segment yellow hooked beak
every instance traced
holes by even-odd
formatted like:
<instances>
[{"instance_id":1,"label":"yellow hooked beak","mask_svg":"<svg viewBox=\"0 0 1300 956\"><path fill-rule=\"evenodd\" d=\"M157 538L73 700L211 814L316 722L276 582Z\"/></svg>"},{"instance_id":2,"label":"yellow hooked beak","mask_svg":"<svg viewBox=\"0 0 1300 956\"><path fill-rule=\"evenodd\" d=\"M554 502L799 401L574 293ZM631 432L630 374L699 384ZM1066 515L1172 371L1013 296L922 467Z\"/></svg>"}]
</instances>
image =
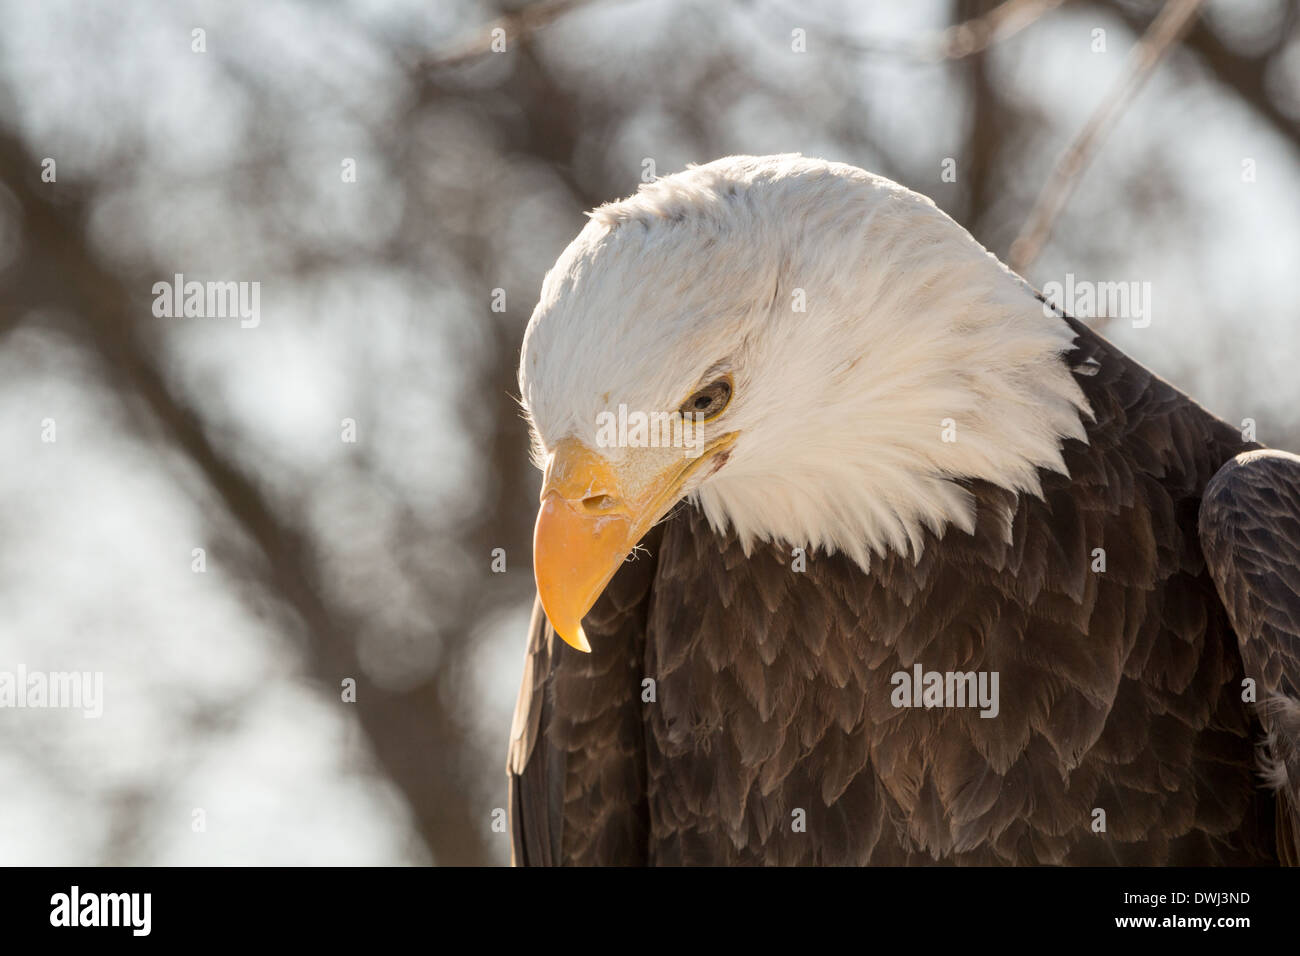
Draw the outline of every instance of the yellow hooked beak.
<instances>
[{"instance_id":1,"label":"yellow hooked beak","mask_svg":"<svg viewBox=\"0 0 1300 956\"><path fill-rule=\"evenodd\" d=\"M737 436L733 431L708 443L697 457L678 460L642 481L637 471L647 461L634 450L620 469L573 438L561 440L548 460L534 537L534 569L539 598L555 631L566 643L586 653L591 650L580 623L635 545L675 504L686 481L705 463L729 447Z\"/></svg>"}]
</instances>

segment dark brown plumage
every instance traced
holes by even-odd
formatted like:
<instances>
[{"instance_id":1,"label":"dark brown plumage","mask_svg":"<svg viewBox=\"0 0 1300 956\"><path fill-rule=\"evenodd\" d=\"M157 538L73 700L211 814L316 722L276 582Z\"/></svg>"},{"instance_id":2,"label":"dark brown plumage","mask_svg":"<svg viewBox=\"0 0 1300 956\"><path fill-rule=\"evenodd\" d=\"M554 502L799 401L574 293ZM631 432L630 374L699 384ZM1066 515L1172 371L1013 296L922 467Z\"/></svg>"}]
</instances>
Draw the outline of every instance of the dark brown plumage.
<instances>
[{"instance_id":1,"label":"dark brown plumage","mask_svg":"<svg viewBox=\"0 0 1300 956\"><path fill-rule=\"evenodd\" d=\"M864 573L845 557L810 553L805 572L792 572L789 548L772 545L745 556L736 540L714 533L697 511L683 506L644 542L649 552L624 565L584 621L594 651L586 656L561 643L537 608L508 757L515 861L524 864L1259 864L1296 859L1295 805L1261 785L1256 749L1268 728L1279 734L1273 750L1296 782L1300 703L1300 486L1292 464L1231 464L1201 497L1221 467L1245 448L1240 434L1073 320L1078 340L1068 358L1095 414L1087 445L1071 440L1064 447L1070 477L1043 472L1044 501L974 482L979 523L973 536L954 528L929 541L918 564L891 553ZM891 705L891 676L920 662L926 670L1000 672L1001 713L993 720L963 708L897 709ZM1272 703L1264 718L1241 694L1248 675ZM1209 568L1198 537L1198 511L1206 528ZM1105 549L1106 571L1092 571L1095 548ZM791 828L796 809L806 813L806 833ZM1094 832L1095 809L1105 810L1106 832ZM645 679L654 680L654 702L642 701Z\"/></svg>"},{"instance_id":2,"label":"dark brown plumage","mask_svg":"<svg viewBox=\"0 0 1300 956\"><path fill-rule=\"evenodd\" d=\"M1271 784L1277 786L1277 847L1280 860L1288 865L1300 865L1300 731L1300 562L1300 457L1283 452L1265 450L1243 453L1224 466L1207 487L1200 514L1201 537L1210 571L1238 637L1246 674L1254 680L1262 725L1269 735L1264 752Z\"/></svg>"}]
</instances>

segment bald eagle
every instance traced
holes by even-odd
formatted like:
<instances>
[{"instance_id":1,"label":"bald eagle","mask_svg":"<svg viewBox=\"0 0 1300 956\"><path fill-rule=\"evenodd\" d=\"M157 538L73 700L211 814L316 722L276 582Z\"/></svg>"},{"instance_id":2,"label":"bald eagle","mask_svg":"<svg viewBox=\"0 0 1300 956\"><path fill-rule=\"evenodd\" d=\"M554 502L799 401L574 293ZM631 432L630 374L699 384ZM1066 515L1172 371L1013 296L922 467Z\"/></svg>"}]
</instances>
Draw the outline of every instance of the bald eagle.
<instances>
[{"instance_id":1,"label":"bald eagle","mask_svg":"<svg viewBox=\"0 0 1300 956\"><path fill-rule=\"evenodd\" d=\"M547 276L524 338L518 379L543 483L534 540L536 603L507 759L515 862L525 864L1295 864L1300 790L1300 457L1263 450L1036 293L924 196L851 166L790 156L727 158L646 184L631 198L599 207Z\"/></svg>"}]
</instances>

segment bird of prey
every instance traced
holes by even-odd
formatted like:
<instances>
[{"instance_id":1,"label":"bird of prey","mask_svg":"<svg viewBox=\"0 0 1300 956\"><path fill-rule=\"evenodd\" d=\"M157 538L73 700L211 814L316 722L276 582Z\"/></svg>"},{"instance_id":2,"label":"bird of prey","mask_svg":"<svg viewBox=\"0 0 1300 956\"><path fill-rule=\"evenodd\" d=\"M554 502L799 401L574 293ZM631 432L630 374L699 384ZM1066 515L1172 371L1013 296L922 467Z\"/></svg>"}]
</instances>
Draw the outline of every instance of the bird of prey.
<instances>
[{"instance_id":1,"label":"bird of prey","mask_svg":"<svg viewBox=\"0 0 1300 956\"><path fill-rule=\"evenodd\" d=\"M1120 865L1296 863L1300 804L1300 457L1263 449L1044 299L925 197L855 167L791 155L727 158L660 179L596 211L547 276L525 335L518 378L543 482L534 539L535 609L508 757L514 860L522 864L736 865L1059 864Z\"/></svg>"}]
</instances>

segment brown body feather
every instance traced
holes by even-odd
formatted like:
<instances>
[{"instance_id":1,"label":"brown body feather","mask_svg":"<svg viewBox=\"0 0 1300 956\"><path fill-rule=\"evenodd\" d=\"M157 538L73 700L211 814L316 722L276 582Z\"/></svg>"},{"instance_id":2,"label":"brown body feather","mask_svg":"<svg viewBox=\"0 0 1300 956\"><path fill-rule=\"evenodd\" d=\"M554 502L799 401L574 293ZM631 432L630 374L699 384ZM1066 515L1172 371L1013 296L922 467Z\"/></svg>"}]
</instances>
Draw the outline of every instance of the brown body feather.
<instances>
[{"instance_id":1,"label":"brown body feather","mask_svg":"<svg viewBox=\"0 0 1300 956\"><path fill-rule=\"evenodd\" d=\"M1264 753L1268 782L1277 793L1277 839L1279 860L1291 866L1300 865L1300 700L1300 458L1286 453L1258 451L1243 453L1223 467L1208 486L1201 509L1201 536L1210 570L1239 639L1246 675L1254 680L1260 718L1268 736Z\"/></svg>"},{"instance_id":2,"label":"brown body feather","mask_svg":"<svg viewBox=\"0 0 1300 956\"><path fill-rule=\"evenodd\" d=\"M953 528L929 541L918 564L894 554L875 560L868 574L842 555L808 554L806 571L793 571L789 547L771 545L746 556L734 538L713 532L695 509L682 507L656 530L643 553L623 567L584 622L594 652L584 655L559 642L539 611L535 614L509 759L515 861L528 864L1264 864L1294 853L1295 828L1275 827L1275 794L1260 786L1256 749L1265 732L1253 705L1242 700L1243 655L1201 553L1197 521L1203 491L1222 465L1245 448L1238 433L1076 322L1078 342L1069 360L1096 415L1085 443L1065 443L1070 478L1043 472L1043 501L975 483L979 523L973 536ZM976 708L894 708L891 677L920 663L926 671L997 671L1001 713L984 719ZM1297 680L1295 629L1284 662L1246 659L1253 671ZM1105 550L1105 572L1092 570L1097 548ZM1095 832L1096 809L1105 811L1105 831ZM806 829L791 825L801 809Z\"/></svg>"}]
</instances>

